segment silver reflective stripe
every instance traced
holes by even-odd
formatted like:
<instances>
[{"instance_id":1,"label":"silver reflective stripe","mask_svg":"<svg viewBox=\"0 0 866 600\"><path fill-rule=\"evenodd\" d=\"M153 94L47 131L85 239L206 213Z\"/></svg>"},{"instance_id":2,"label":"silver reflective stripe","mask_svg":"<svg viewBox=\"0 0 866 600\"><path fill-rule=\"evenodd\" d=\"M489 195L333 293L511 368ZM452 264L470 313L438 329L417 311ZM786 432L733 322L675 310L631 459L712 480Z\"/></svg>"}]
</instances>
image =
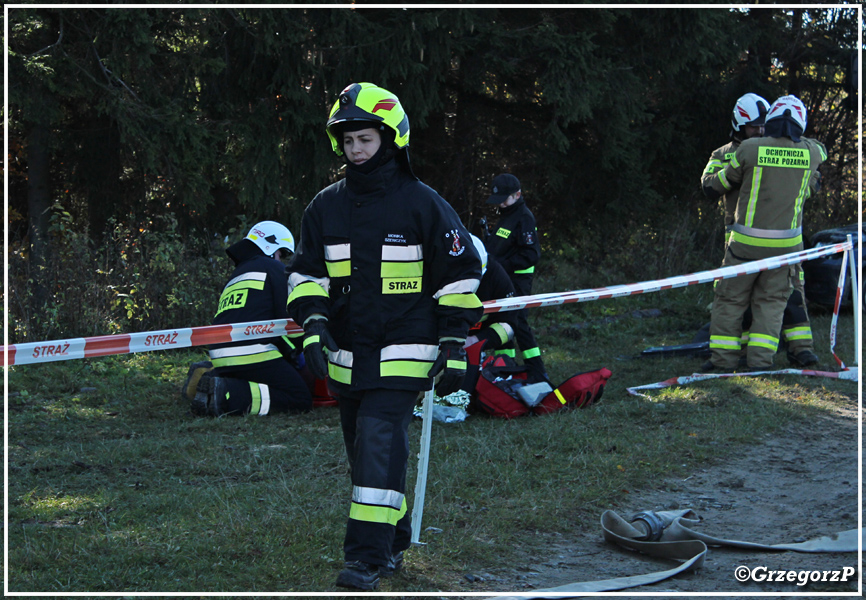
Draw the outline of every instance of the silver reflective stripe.
<instances>
[{"instance_id":1,"label":"silver reflective stripe","mask_svg":"<svg viewBox=\"0 0 866 600\"><path fill-rule=\"evenodd\" d=\"M308 282L316 283L324 289L326 295L328 296L330 280L329 278L316 278L296 273L290 273L288 280L288 293L291 294L295 287L303 283Z\"/></svg>"},{"instance_id":2,"label":"silver reflective stripe","mask_svg":"<svg viewBox=\"0 0 866 600\"><path fill-rule=\"evenodd\" d=\"M328 352L328 358L329 362L337 365L351 369L353 365L353 353L346 350L340 350L336 352Z\"/></svg>"},{"instance_id":3,"label":"silver reflective stripe","mask_svg":"<svg viewBox=\"0 0 866 600\"><path fill-rule=\"evenodd\" d=\"M451 294L474 293L478 288L480 281L477 279L465 279L448 284L435 293L433 297L438 300L440 296Z\"/></svg>"},{"instance_id":4,"label":"silver reflective stripe","mask_svg":"<svg viewBox=\"0 0 866 600\"><path fill-rule=\"evenodd\" d=\"M277 347L272 344L254 344L250 345L238 346L210 350L209 354L212 359L229 358L234 357L251 355L271 351L277 351Z\"/></svg>"},{"instance_id":5,"label":"silver reflective stripe","mask_svg":"<svg viewBox=\"0 0 866 600\"><path fill-rule=\"evenodd\" d=\"M259 416L264 416L268 414L270 409L270 398L269 389L268 385L264 384L259 384L259 389L261 401Z\"/></svg>"},{"instance_id":6,"label":"silver reflective stripe","mask_svg":"<svg viewBox=\"0 0 866 600\"><path fill-rule=\"evenodd\" d=\"M242 274L234 278L227 283L225 287L229 287L237 283L244 281L265 281L267 276L265 272L250 272L248 273Z\"/></svg>"},{"instance_id":7,"label":"silver reflective stripe","mask_svg":"<svg viewBox=\"0 0 866 600\"><path fill-rule=\"evenodd\" d=\"M749 227L736 223L732 225L732 229L739 233L753 237L769 239L786 239L796 237L802 233L802 228L800 227L794 229L784 230L769 230Z\"/></svg>"},{"instance_id":8,"label":"silver reflective stripe","mask_svg":"<svg viewBox=\"0 0 866 600\"><path fill-rule=\"evenodd\" d=\"M354 486L352 496L352 502L360 504L383 506L387 506L394 509L399 510L402 508L404 494L392 490Z\"/></svg>"},{"instance_id":9,"label":"silver reflective stripe","mask_svg":"<svg viewBox=\"0 0 866 600\"><path fill-rule=\"evenodd\" d=\"M325 260L330 261L350 260L351 251L351 247L349 243L343 243L345 244L327 245L324 248L325 256Z\"/></svg>"},{"instance_id":10,"label":"silver reflective stripe","mask_svg":"<svg viewBox=\"0 0 866 600\"><path fill-rule=\"evenodd\" d=\"M435 361L438 354L438 346L434 345L416 344L397 344L384 347L380 352L380 361L399 360L412 360Z\"/></svg>"},{"instance_id":11,"label":"silver reflective stripe","mask_svg":"<svg viewBox=\"0 0 866 600\"><path fill-rule=\"evenodd\" d=\"M382 260L387 261L417 261L423 259L422 245L403 246L385 245L382 248Z\"/></svg>"}]
</instances>

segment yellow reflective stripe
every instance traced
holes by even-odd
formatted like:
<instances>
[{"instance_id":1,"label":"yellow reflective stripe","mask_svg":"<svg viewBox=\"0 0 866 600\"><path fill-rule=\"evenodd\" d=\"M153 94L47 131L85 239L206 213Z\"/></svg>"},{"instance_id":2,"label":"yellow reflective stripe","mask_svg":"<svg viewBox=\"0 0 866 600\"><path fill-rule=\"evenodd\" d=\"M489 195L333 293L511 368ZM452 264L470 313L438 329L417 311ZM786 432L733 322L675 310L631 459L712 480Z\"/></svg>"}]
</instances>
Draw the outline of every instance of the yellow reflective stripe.
<instances>
[{"instance_id":1,"label":"yellow reflective stripe","mask_svg":"<svg viewBox=\"0 0 866 600\"><path fill-rule=\"evenodd\" d=\"M713 348L720 349L735 349L739 350L740 346L740 340L738 337L724 336L711 336L709 346L712 350Z\"/></svg>"},{"instance_id":2,"label":"yellow reflective stripe","mask_svg":"<svg viewBox=\"0 0 866 600\"><path fill-rule=\"evenodd\" d=\"M513 334L511 328L508 324L498 323L493 323L490 327L498 336L501 344L508 342L511 338Z\"/></svg>"},{"instance_id":3,"label":"yellow reflective stripe","mask_svg":"<svg viewBox=\"0 0 866 600\"><path fill-rule=\"evenodd\" d=\"M330 278L347 277L351 274L351 260L342 260L344 261L330 262L326 262L327 271Z\"/></svg>"},{"instance_id":4,"label":"yellow reflective stripe","mask_svg":"<svg viewBox=\"0 0 866 600\"><path fill-rule=\"evenodd\" d=\"M794 246L802 243L802 234L789 238L777 239L765 238L761 238L750 236L734 231L732 231L732 240L751 246L773 248L785 248Z\"/></svg>"},{"instance_id":5,"label":"yellow reflective stripe","mask_svg":"<svg viewBox=\"0 0 866 600\"><path fill-rule=\"evenodd\" d=\"M220 358L215 358L211 355L211 361L214 367L220 367L246 365L282 358L282 354L277 350L239 356L231 356Z\"/></svg>"},{"instance_id":6,"label":"yellow reflective stripe","mask_svg":"<svg viewBox=\"0 0 866 600\"><path fill-rule=\"evenodd\" d=\"M540 356L541 353L539 347L534 347L536 348L531 348L523 351L522 354L523 358L532 358Z\"/></svg>"},{"instance_id":7,"label":"yellow reflective stripe","mask_svg":"<svg viewBox=\"0 0 866 600\"><path fill-rule=\"evenodd\" d=\"M252 401L250 411L250 415L258 415L260 412L262 399L258 383L253 382L249 382L250 390Z\"/></svg>"},{"instance_id":8,"label":"yellow reflective stripe","mask_svg":"<svg viewBox=\"0 0 866 600\"><path fill-rule=\"evenodd\" d=\"M433 363L432 362L405 360L395 360L380 363L380 377L405 377L422 378L426 379Z\"/></svg>"},{"instance_id":9,"label":"yellow reflective stripe","mask_svg":"<svg viewBox=\"0 0 866 600\"><path fill-rule=\"evenodd\" d=\"M704 173L710 175L717 171L725 167L723 161L715 160L711 159L707 164L705 168Z\"/></svg>"},{"instance_id":10,"label":"yellow reflective stripe","mask_svg":"<svg viewBox=\"0 0 866 600\"><path fill-rule=\"evenodd\" d=\"M438 290L434 295L434 299L438 299L442 296L450 294L474 293L478 288L480 283L480 279L465 279L449 283Z\"/></svg>"},{"instance_id":11,"label":"yellow reflective stripe","mask_svg":"<svg viewBox=\"0 0 866 600\"><path fill-rule=\"evenodd\" d=\"M718 177L720 182L726 190L730 191L731 190L733 186L729 183L725 174L725 171L720 171Z\"/></svg>"},{"instance_id":12,"label":"yellow reflective stripe","mask_svg":"<svg viewBox=\"0 0 866 600\"><path fill-rule=\"evenodd\" d=\"M534 266L533 266L526 269L519 270L515 270L514 273L517 274L530 274L534 273Z\"/></svg>"},{"instance_id":13,"label":"yellow reflective stripe","mask_svg":"<svg viewBox=\"0 0 866 600\"><path fill-rule=\"evenodd\" d=\"M494 351L495 356L496 355L505 355L514 358L516 355L516 351L513 349L500 349Z\"/></svg>"},{"instance_id":14,"label":"yellow reflective stripe","mask_svg":"<svg viewBox=\"0 0 866 600\"><path fill-rule=\"evenodd\" d=\"M441 296L438 300L439 306L447 306L470 309L479 308L483 305L475 293L467 293L465 294L449 294Z\"/></svg>"},{"instance_id":15,"label":"yellow reflective stripe","mask_svg":"<svg viewBox=\"0 0 866 600\"><path fill-rule=\"evenodd\" d=\"M558 388L553 390L556 396L561 403L561 404L565 405L567 402L566 400Z\"/></svg>"},{"instance_id":16,"label":"yellow reflective stripe","mask_svg":"<svg viewBox=\"0 0 866 600\"><path fill-rule=\"evenodd\" d=\"M328 367L328 373L330 378L340 383L347 385L351 385L352 371L350 367L349 368L329 362Z\"/></svg>"},{"instance_id":17,"label":"yellow reflective stripe","mask_svg":"<svg viewBox=\"0 0 866 600\"><path fill-rule=\"evenodd\" d=\"M404 497L400 509L396 509L386 506L378 506L368 505L352 502L350 509L350 513L349 518L361 521L394 525L407 513L407 505Z\"/></svg>"},{"instance_id":18,"label":"yellow reflective stripe","mask_svg":"<svg viewBox=\"0 0 866 600\"><path fill-rule=\"evenodd\" d=\"M736 155L735 151L733 154L726 155L726 156L730 156L730 165L734 167L734 168L738 168L740 166L736 156Z\"/></svg>"},{"instance_id":19,"label":"yellow reflective stripe","mask_svg":"<svg viewBox=\"0 0 866 600\"><path fill-rule=\"evenodd\" d=\"M305 281L305 282L298 284L293 290L288 299L289 304L298 299L297 298L318 296L328 298L328 295L322 286L313 281Z\"/></svg>"},{"instance_id":20,"label":"yellow reflective stripe","mask_svg":"<svg viewBox=\"0 0 866 600\"><path fill-rule=\"evenodd\" d=\"M264 289L265 282L257 279L248 279L246 280L238 281L234 283L230 282L223 290L223 294L231 293L237 290L247 290L249 289L260 290Z\"/></svg>"},{"instance_id":21,"label":"yellow reflective stripe","mask_svg":"<svg viewBox=\"0 0 866 600\"><path fill-rule=\"evenodd\" d=\"M798 227L798 223L803 205L810 192L809 189L809 184L811 177L811 171L805 171L803 177L798 195L795 204L795 209L791 227L792 229Z\"/></svg>"},{"instance_id":22,"label":"yellow reflective stripe","mask_svg":"<svg viewBox=\"0 0 866 600\"><path fill-rule=\"evenodd\" d=\"M456 360L447 360L446 363L446 368L450 369L461 370L466 371L466 361Z\"/></svg>"},{"instance_id":23,"label":"yellow reflective stripe","mask_svg":"<svg viewBox=\"0 0 866 600\"><path fill-rule=\"evenodd\" d=\"M756 167L753 171L753 177L746 214L745 222L744 224L751 227L753 224L762 176L762 170L760 167Z\"/></svg>"},{"instance_id":24,"label":"yellow reflective stripe","mask_svg":"<svg viewBox=\"0 0 866 600\"><path fill-rule=\"evenodd\" d=\"M421 277L423 274L423 261L417 261L415 262L383 262L381 265L381 278L398 278Z\"/></svg>"},{"instance_id":25,"label":"yellow reflective stripe","mask_svg":"<svg viewBox=\"0 0 866 600\"><path fill-rule=\"evenodd\" d=\"M314 343L319 343L320 341L320 336L318 335L310 335L304 339L303 346L306 349L307 346Z\"/></svg>"},{"instance_id":26,"label":"yellow reflective stripe","mask_svg":"<svg viewBox=\"0 0 866 600\"><path fill-rule=\"evenodd\" d=\"M754 346L763 347L776 351L778 348L779 339L769 335L752 333L749 342L749 346Z\"/></svg>"},{"instance_id":27,"label":"yellow reflective stripe","mask_svg":"<svg viewBox=\"0 0 866 600\"><path fill-rule=\"evenodd\" d=\"M787 329L783 329L783 337L787 340L803 340L805 339L812 340L812 332L810 327L805 326L803 327L796 327Z\"/></svg>"}]
</instances>

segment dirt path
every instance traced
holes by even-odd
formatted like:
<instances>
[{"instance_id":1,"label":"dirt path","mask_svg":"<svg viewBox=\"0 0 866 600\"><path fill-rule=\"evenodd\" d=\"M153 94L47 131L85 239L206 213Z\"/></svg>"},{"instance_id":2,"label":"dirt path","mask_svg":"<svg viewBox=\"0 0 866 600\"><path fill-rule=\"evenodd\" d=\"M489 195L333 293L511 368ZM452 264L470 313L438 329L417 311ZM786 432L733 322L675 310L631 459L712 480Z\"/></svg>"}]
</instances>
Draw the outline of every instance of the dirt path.
<instances>
[{"instance_id":1,"label":"dirt path","mask_svg":"<svg viewBox=\"0 0 866 600\"><path fill-rule=\"evenodd\" d=\"M857 406L853 405L804 425L789 425L780 433L749 449L749 453L726 463L699 469L685 478L663 481L655 489L629 495L626 503L610 508L625 518L641 510L693 509L703 520L695 529L715 537L769 544L796 543L858 527L858 455ZM674 568L673 562L649 558L605 542L600 527L577 538L556 543L547 557L528 557L525 563L510 571L468 575L465 591L524 592L581 582L636 575ZM725 592L804 593L856 591L859 572L849 584L811 583L802 588L793 583L737 582L733 572L740 564L751 568L763 566L770 570L826 570L857 567L857 553L811 554L792 552L766 552L726 548L710 548L703 569L631 591L651 594Z\"/></svg>"}]
</instances>

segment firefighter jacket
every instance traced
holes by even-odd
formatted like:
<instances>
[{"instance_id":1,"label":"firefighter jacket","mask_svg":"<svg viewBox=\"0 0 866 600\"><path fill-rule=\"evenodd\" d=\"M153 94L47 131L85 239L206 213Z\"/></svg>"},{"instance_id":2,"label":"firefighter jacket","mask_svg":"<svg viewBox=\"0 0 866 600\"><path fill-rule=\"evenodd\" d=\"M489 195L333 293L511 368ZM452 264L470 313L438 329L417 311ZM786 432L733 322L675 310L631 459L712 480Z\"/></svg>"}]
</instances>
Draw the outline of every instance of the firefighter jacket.
<instances>
[{"instance_id":1,"label":"firefighter jacket","mask_svg":"<svg viewBox=\"0 0 866 600\"><path fill-rule=\"evenodd\" d=\"M501 217L495 231L486 239L486 246L490 255L495 257L509 275L532 274L541 254L541 248L538 238L535 219L532 213L527 207L523 198L519 198L515 203L501 210Z\"/></svg>"},{"instance_id":2,"label":"firefighter jacket","mask_svg":"<svg viewBox=\"0 0 866 600\"><path fill-rule=\"evenodd\" d=\"M485 348L489 350L499 348L511 341L516 330L518 310L485 313L480 320L472 329L472 333L479 339L488 341ZM514 286L510 278L501 265L495 258L488 256L488 263L487 268L481 280L477 293L478 298L482 302L513 297L515 292Z\"/></svg>"},{"instance_id":3,"label":"firefighter jacket","mask_svg":"<svg viewBox=\"0 0 866 600\"><path fill-rule=\"evenodd\" d=\"M267 256L250 240L244 239L225 250L236 266L220 297L218 306L212 324L216 325L287 319L286 303L287 299L287 281L284 267L281 262ZM240 371L251 365L283 357L294 363L296 356L295 344L285 335L276 335L272 337L216 344L209 346L210 359L214 366L225 372ZM274 323L262 327L275 329Z\"/></svg>"},{"instance_id":4,"label":"firefighter jacket","mask_svg":"<svg viewBox=\"0 0 866 600\"><path fill-rule=\"evenodd\" d=\"M826 151L820 142L805 138L798 142L786 137L759 137L743 141L730 162L725 168L708 178L705 187L720 195L739 187L738 199L728 247L733 256L742 260L755 260L803 250L802 225L803 206L810 193L810 184L814 182L816 169L826 158Z\"/></svg>"},{"instance_id":5,"label":"firefighter jacket","mask_svg":"<svg viewBox=\"0 0 866 600\"><path fill-rule=\"evenodd\" d=\"M713 151L701 177L702 186L706 186L710 177L722 170L729 164L740 144L739 140L734 140ZM734 222L734 217L738 196L738 188L728 192L723 195L724 216L724 223L727 230Z\"/></svg>"},{"instance_id":6,"label":"firefighter jacket","mask_svg":"<svg viewBox=\"0 0 866 600\"><path fill-rule=\"evenodd\" d=\"M329 376L337 391L347 385L352 390L386 389L429 390L433 381L426 375L438 355L439 339L465 340L469 327L480 319L483 309L476 295L480 277L481 259L454 210L436 192L403 170L394 159L366 174L348 169L346 178L322 190L305 209L298 249L289 266L289 314L300 325L317 313L329 318L328 329L340 351L329 353Z\"/></svg>"}]
</instances>

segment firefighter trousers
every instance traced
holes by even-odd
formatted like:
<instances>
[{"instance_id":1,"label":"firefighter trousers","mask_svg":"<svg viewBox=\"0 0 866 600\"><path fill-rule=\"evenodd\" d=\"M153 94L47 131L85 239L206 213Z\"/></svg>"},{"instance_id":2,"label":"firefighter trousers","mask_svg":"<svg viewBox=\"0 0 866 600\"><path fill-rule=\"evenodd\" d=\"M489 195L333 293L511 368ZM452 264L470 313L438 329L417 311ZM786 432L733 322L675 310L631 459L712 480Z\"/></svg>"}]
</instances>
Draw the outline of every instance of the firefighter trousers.
<instances>
[{"instance_id":1,"label":"firefighter trousers","mask_svg":"<svg viewBox=\"0 0 866 600\"><path fill-rule=\"evenodd\" d=\"M275 413L296 412L306 411L312 409L312 392L297 369L285 359L279 358L256 364L247 365L242 368L215 368L215 374L226 382L227 397L221 408L224 413L241 415L248 414L263 416Z\"/></svg>"},{"instance_id":2,"label":"firefighter trousers","mask_svg":"<svg viewBox=\"0 0 866 600\"><path fill-rule=\"evenodd\" d=\"M525 308L518 311L516 317L516 327L514 340L521 353L521 357L527 368L528 374L532 380L539 381L547 379L547 375L538 344L528 320L529 310ZM532 280L532 275L512 275L512 281L515 286L515 296L525 296L531 294Z\"/></svg>"},{"instance_id":3,"label":"firefighter trousers","mask_svg":"<svg viewBox=\"0 0 866 600\"><path fill-rule=\"evenodd\" d=\"M783 315L781 334L781 339L787 345L787 351L795 355L804 350L813 351L813 340L810 322L804 298L804 293L803 273L801 264L789 265L789 275L793 289L788 298ZM744 315L743 324L744 332L741 340L743 351L747 348L752 317L751 310L749 307Z\"/></svg>"},{"instance_id":4,"label":"firefighter trousers","mask_svg":"<svg viewBox=\"0 0 866 600\"><path fill-rule=\"evenodd\" d=\"M710 331L711 361L716 368L733 370L738 366L742 329L743 316L747 308L751 307L752 319L746 353L748 367L754 369L769 368L773 366L773 358L778 349L783 313L792 288L788 266L775 269L724 279L718 282L715 288ZM723 262L723 266L732 266L749 262L733 257L729 250Z\"/></svg>"},{"instance_id":5,"label":"firefighter trousers","mask_svg":"<svg viewBox=\"0 0 866 600\"><path fill-rule=\"evenodd\" d=\"M343 436L351 471L352 497L344 544L345 561L360 561L377 565L388 565L392 554L408 549L411 543L411 512L407 510L405 494L409 449L408 429L418 397L418 391L376 389L360 391L339 391L338 401Z\"/></svg>"}]
</instances>

